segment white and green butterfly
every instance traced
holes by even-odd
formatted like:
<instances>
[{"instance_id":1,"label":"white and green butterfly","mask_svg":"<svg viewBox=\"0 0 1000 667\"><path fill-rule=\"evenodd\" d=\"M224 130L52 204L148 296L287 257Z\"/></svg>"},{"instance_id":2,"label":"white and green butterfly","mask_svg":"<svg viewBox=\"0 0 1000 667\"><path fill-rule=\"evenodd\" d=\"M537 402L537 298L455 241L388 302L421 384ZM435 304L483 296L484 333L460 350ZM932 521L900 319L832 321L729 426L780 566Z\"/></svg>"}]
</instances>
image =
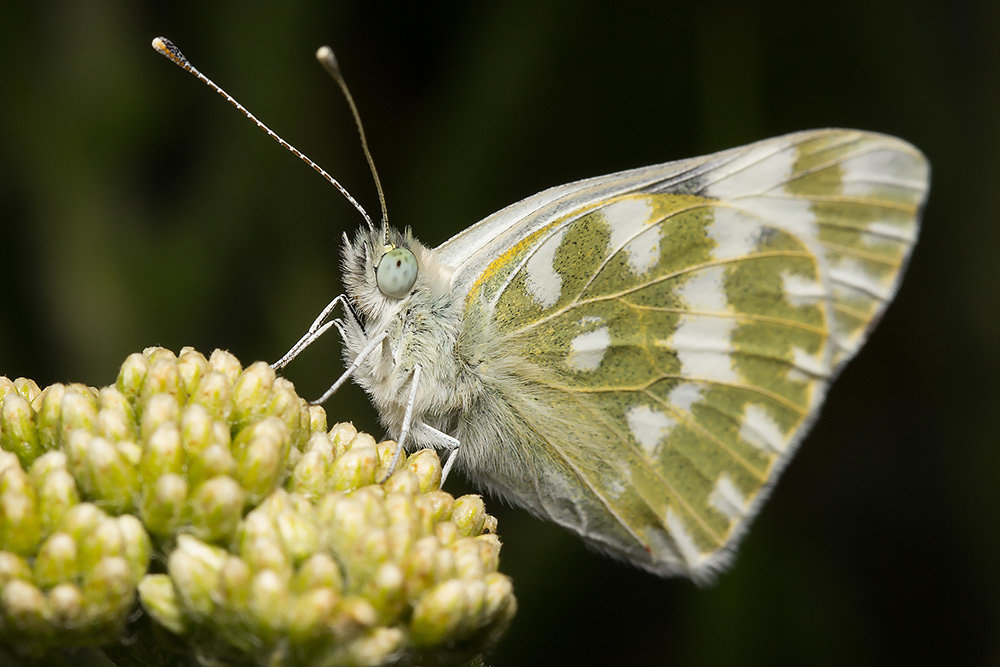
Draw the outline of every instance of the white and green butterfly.
<instances>
[{"instance_id":1,"label":"white and green butterfly","mask_svg":"<svg viewBox=\"0 0 1000 667\"><path fill-rule=\"evenodd\" d=\"M917 236L919 214L928 189L929 165L919 150L898 138L859 131L830 129L795 133L719 153L588 179L546 190L488 217L436 248L427 248L406 231L371 224L343 243L342 258L346 294L330 303L286 360L333 324L343 337L348 368L333 390L350 375L371 396L389 433L402 445L452 449L448 462L500 496L575 532L594 547L657 574L708 580L732 559L735 547L817 414L829 383L859 348L894 293ZM325 321L337 303L349 314L342 320Z\"/></svg>"}]
</instances>

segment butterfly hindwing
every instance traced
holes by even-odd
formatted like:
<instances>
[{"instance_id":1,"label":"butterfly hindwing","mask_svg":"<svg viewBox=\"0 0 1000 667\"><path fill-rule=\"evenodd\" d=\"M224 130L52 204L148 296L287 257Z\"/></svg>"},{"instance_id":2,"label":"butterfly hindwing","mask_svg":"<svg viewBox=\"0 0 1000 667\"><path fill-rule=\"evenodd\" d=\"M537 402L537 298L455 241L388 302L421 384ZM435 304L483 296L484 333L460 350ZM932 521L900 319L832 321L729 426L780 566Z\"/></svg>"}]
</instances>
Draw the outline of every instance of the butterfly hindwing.
<instances>
[{"instance_id":1,"label":"butterfly hindwing","mask_svg":"<svg viewBox=\"0 0 1000 667\"><path fill-rule=\"evenodd\" d=\"M830 380L859 346L893 293L914 241L928 177L926 159L907 143L887 136L853 131L821 130L780 137L707 157L646 168L554 188L493 216L438 249L443 262L456 266L455 282L467 281L466 316L488 320L517 385L533 387L517 416L531 427L512 447L550 469L528 482L501 479L497 483L536 511L574 529L598 545L654 571L705 577L720 567L814 417ZM566 423L551 414L560 409L573 417Z\"/></svg>"}]
</instances>

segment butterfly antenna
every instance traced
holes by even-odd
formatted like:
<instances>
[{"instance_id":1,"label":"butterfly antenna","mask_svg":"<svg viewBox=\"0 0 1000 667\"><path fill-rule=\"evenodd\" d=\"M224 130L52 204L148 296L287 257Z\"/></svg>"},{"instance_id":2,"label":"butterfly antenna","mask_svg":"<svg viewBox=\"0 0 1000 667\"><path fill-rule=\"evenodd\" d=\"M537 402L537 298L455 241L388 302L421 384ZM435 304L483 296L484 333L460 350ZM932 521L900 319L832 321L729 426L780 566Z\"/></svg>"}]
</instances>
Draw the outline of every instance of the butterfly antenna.
<instances>
[{"instance_id":1,"label":"butterfly antenna","mask_svg":"<svg viewBox=\"0 0 1000 667\"><path fill-rule=\"evenodd\" d=\"M386 203L383 191L374 161L371 155L362 122L356 104L344 78L334 53L329 46L321 46L316 53L316 57L319 62L339 86L348 104L359 134L362 148L373 178L377 191L381 209L382 225L384 232L386 245L388 245L388 220Z\"/></svg>"},{"instance_id":2,"label":"butterfly antenna","mask_svg":"<svg viewBox=\"0 0 1000 667\"><path fill-rule=\"evenodd\" d=\"M163 37L156 37L152 42L152 48L181 68L196 77L224 98L235 107L253 123L263 130L273 139L312 168L337 189L361 214L370 228L373 228L372 220L366 211L340 183L321 167L300 151L280 137L246 108L224 90L194 67L190 62L171 41ZM383 201L383 213L385 208ZM381 189L379 191L381 199Z\"/></svg>"}]
</instances>

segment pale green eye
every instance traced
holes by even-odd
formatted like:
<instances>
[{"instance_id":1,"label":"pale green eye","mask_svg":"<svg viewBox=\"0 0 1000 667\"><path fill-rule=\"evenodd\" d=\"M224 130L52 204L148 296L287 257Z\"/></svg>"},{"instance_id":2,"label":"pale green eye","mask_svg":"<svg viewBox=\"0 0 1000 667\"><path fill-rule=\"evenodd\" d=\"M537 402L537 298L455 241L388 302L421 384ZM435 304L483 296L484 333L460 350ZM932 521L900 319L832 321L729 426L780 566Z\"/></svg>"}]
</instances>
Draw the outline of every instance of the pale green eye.
<instances>
[{"instance_id":1,"label":"pale green eye","mask_svg":"<svg viewBox=\"0 0 1000 667\"><path fill-rule=\"evenodd\" d=\"M416 280L418 269L415 257L411 251L405 248L396 248L384 254L376 268L376 282L379 289L384 295L395 298L401 298L407 295Z\"/></svg>"}]
</instances>

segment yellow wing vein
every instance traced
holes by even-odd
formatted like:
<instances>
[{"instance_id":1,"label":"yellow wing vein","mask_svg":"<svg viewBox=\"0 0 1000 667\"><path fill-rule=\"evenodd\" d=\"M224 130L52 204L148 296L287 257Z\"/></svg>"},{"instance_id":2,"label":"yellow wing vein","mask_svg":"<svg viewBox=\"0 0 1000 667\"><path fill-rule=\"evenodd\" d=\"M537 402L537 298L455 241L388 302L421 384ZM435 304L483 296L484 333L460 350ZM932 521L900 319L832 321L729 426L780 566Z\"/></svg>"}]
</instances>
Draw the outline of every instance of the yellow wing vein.
<instances>
[{"instance_id":1,"label":"yellow wing vein","mask_svg":"<svg viewBox=\"0 0 1000 667\"><path fill-rule=\"evenodd\" d=\"M721 175L716 179L702 184L702 189L708 189L727 179L754 168L769 159L784 152L790 151L799 147L805 141L788 144L775 144L775 150L767 152L761 152L754 161L750 162L733 171ZM822 149L827 150L838 148L850 143L855 143L864 138L859 135L848 134L842 136L840 141L826 145ZM720 164L715 167L718 171L724 165L729 165L747 152L744 152L733 156L726 162ZM828 163L823 168L842 161L842 157ZM782 187L793 179L789 178L777 185ZM808 141L825 135L817 134L809 137ZM808 175L809 171L803 171L795 176L801 176ZM758 193L748 193L748 196L753 196ZM759 150L759 146L754 148Z\"/></svg>"},{"instance_id":2,"label":"yellow wing vein","mask_svg":"<svg viewBox=\"0 0 1000 667\"><path fill-rule=\"evenodd\" d=\"M562 307L511 332L508 336L521 334L543 323L583 305L616 299L649 287L699 270L751 260L768 259L779 257L814 258L811 253L794 251L768 251L749 255L745 255L692 265L681 270L652 279L635 286L609 294L583 299L574 299Z\"/></svg>"},{"instance_id":3,"label":"yellow wing vein","mask_svg":"<svg viewBox=\"0 0 1000 667\"><path fill-rule=\"evenodd\" d=\"M820 195L798 194L776 193L772 191L729 197L729 201L737 201L741 199L749 199L762 198L792 200L800 200L812 202L862 205L899 211L908 215L915 215L917 210L915 205L902 202L894 202L882 199L836 195Z\"/></svg>"},{"instance_id":4,"label":"yellow wing vein","mask_svg":"<svg viewBox=\"0 0 1000 667\"><path fill-rule=\"evenodd\" d=\"M637 310L644 310L685 315L694 315L732 319L739 321L757 322L774 324L825 336L829 334L829 330L825 327L812 326L805 323L777 317L755 314L729 312L701 311L689 309L653 306L636 304L620 299L619 301L628 307Z\"/></svg>"},{"instance_id":5,"label":"yellow wing vein","mask_svg":"<svg viewBox=\"0 0 1000 667\"><path fill-rule=\"evenodd\" d=\"M854 257L874 262L885 265L891 269L898 271L902 267L902 263L899 259L890 257L874 252L863 250L828 242L821 242L822 246L843 255Z\"/></svg>"},{"instance_id":6,"label":"yellow wing vein","mask_svg":"<svg viewBox=\"0 0 1000 667\"><path fill-rule=\"evenodd\" d=\"M636 541L638 543L648 548L646 544L638 534L634 532L630 526L618 512L616 512L609 501L573 461L557 446L553 446L552 449L590 490L599 501L615 518ZM670 495L676 495L676 492L664 481L664 485Z\"/></svg>"},{"instance_id":7,"label":"yellow wing vein","mask_svg":"<svg viewBox=\"0 0 1000 667\"><path fill-rule=\"evenodd\" d=\"M904 152L902 145L898 143L894 145L884 142L873 142L867 137L869 143L864 149L851 152L811 166L796 172L777 186L782 187L792 182L806 178L824 170L842 164L848 160L862 157L881 150L889 150L900 153ZM867 138L859 135L844 136L843 141L823 146L820 150L827 151L842 148L848 144L863 142ZM919 154L912 151L905 151L911 158L920 159ZM918 185L912 189L922 189L922 186ZM793 144L798 147L801 144Z\"/></svg>"},{"instance_id":8,"label":"yellow wing vein","mask_svg":"<svg viewBox=\"0 0 1000 667\"><path fill-rule=\"evenodd\" d=\"M641 234L656 227L661 227L665 223L680 215L693 211L710 207L715 204L713 200L704 200L704 203L693 204L672 211L668 214L662 216L658 219L647 221L647 224L631 235L612 252L608 253L607 257L603 260L593 272L587 281L579 291L580 294L584 293L601 274L611 260L619 254L627 245Z\"/></svg>"},{"instance_id":9,"label":"yellow wing vein","mask_svg":"<svg viewBox=\"0 0 1000 667\"><path fill-rule=\"evenodd\" d=\"M730 388L750 392L772 400L776 402L801 416L807 415L809 410L776 393L758 386L690 376L678 374L665 373L645 383L633 386L625 385L612 387L608 386L568 386L552 382L541 382L547 387L569 393L590 394L617 392L623 391L644 392L654 384L663 380L674 379L689 382Z\"/></svg>"},{"instance_id":10,"label":"yellow wing vein","mask_svg":"<svg viewBox=\"0 0 1000 667\"><path fill-rule=\"evenodd\" d=\"M733 460L739 464L754 477L762 482L766 480L766 471L760 472L748 461L734 450L723 440L706 429L697 421L689 411L682 410L652 393L646 391L642 392L655 402L672 413L694 430L698 431L725 451Z\"/></svg>"},{"instance_id":11,"label":"yellow wing vein","mask_svg":"<svg viewBox=\"0 0 1000 667\"><path fill-rule=\"evenodd\" d=\"M661 483L675 503L682 511L686 513L719 545L723 543L722 539L702 520L700 516L674 488L670 483L648 459L644 453L639 451L631 441L613 424L603 416L607 413L601 409L596 409L595 413L599 415L601 420L610 431L618 436L620 442L638 456L640 460L647 464L646 468L648 473L653 475ZM665 523L665 516L660 516L657 512L653 511L660 525L667 534L672 534L669 528Z\"/></svg>"},{"instance_id":12,"label":"yellow wing vein","mask_svg":"<svg viewBox=\"0 0 1000 667\"><path fill-rule=\"evenodd\" d=\"M855 319L868 323L870 323L871 317L870 313L865 313L838 302L834 304L834 308L838 311L843 313ZM881 302L882 298L877 300Z\"/></svg>"}]
</instances>

